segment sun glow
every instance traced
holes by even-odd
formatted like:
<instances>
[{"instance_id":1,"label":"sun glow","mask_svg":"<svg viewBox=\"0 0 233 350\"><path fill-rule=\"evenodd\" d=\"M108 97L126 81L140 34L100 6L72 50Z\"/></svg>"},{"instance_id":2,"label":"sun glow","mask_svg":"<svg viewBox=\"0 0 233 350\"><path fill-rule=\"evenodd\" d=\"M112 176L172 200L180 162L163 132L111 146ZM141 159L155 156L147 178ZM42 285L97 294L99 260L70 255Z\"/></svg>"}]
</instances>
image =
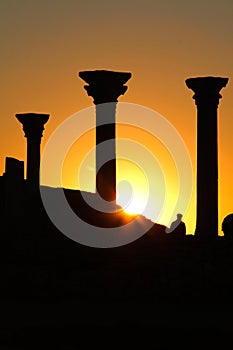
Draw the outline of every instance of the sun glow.
<instances>
[{"instance_id":1,"label":"sun glow","mask_svg":"<svg viewBox=\"0 0 233 350\"><path fill-rule=\"evenodd\" d=\"M176 207L180 191L180 187L179 176L176 165L169 151L158 138L154 137L151 133L131 125L126 125L117 123L116 158L117 204L121 206L127 215L141 215L159 224L168 225L175 219L178 212L182 212L184 216L184 220L187 225L187 231L191 232L189 226L193 223L189 220L191 211L187 214L178 207ZM87 109L83 112L82 120L88 121L88 131L80 136L70 147L64 159L61 174L60 170L55 173L58 180L54 180L54 167L53 165L57 158L51 152L51 158L45 172L41 175L41 180L43 184L56 186L57 187L61 186L60 182L55 181L62 181L62 187L67 188L78 189L88 192L95 193L96 189L95 138L95 124L92 109ZM132 114L132 111L123 108L121 112L124 116ZM134 118L139 113L137 109L133 109ZM61 143L59 138L59 144L56 144L54 148L56 152ZM140 120L142 113L146 113L144 109L140 116ZM119 119L120 113L117 114ZM192 207L192 211L196 209Z\"/></svg>"},{"instance_id":2,"label":"sun glow","mask_svg":"<svg viewBox=\"0 0 233 350\"><path fill-rule=\"evenodd\" d=\"M118 175L116 199L118 204L122 207L126 214L135 215L140 214L144 215L145 210L147 205L148 197L148 182L145 175L140 167L128 160L122 159L118 159ZM131 176L128 175L131 174Z\"/></svg>"},{"instance_id":3,"label":"sun glow","mask_svg":"<svg viewBox=\"0 0 233 350\"><path fill-rule=\"evenodd\" d=\"M117 193L117 203L123 208L125 213L130 215L134 215L143 214L146 204L146 198L144 198L141 194L141 197L139 193L136 193L132 195L130 191L124 191L126 192L121 191L121 193Z\"/></svg>"}]
</instances>

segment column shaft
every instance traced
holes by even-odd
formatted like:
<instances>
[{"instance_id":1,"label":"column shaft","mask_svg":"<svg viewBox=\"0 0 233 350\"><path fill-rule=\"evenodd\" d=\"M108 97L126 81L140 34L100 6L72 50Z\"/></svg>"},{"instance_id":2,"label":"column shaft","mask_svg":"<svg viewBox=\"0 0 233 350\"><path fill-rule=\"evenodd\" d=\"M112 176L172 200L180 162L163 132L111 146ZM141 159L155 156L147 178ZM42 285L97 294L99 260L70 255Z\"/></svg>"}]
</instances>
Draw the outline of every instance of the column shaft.
<instances>
[{"instance_id":1,"label":"column shaft","mask_svg":"<svg viewBox=\"0 0 233 350\"><path fill-rule=\"evenodd\" d=\"M40 180L39 170L40 166L40 140L36 140L30 139L28 136L27 141L27 179L29 187L34 190L39 188Z\"/></svg>"},{"instance_id":2,"label":"column shaft","mask_svg":"<svg viewBox=\"0 0 233 350\"><path fill-rule=\"evenodd\" d=\"M108 201L116 201L116 146L115 142L116 134L115 115L117 102L112 102L110 103L105 103L96 105L96 189L102 198ZM106 142L106 143L101 146L102 142Z\"/></svg>"},{"instance_id":3,"label":"column shaft","mask_svg":"<svg viewBox=\"0 0 233 350\"><path fill-rule=\"evenodd\" d=\"M195 234L203 236L216 236L218 233L218 149L217 116L217 106L209 106L206 105L197 107L197 184L196 182L197 190L196 215L196 227Z\"/></svg>"}]
</instances>

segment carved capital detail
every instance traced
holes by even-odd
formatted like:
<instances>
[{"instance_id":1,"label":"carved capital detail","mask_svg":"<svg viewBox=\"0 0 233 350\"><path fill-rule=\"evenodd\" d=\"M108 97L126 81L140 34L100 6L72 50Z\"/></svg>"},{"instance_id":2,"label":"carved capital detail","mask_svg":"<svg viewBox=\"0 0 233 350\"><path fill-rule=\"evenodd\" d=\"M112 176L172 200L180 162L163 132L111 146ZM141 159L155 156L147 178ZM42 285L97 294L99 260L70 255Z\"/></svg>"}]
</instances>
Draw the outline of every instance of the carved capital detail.
<instances>
[{"instance_id":1,"label":"carved capital detail","mask_svg":"<svg viewBox=\"0 0 233 350\"><path fill-rule=\"evenodd\" d=\"M105 103L112 102L117 102L120 95L123 95L127 90L127 86L123 85L131 78L131 73L117 72L113 71L101 70L97 70L93 71L87 71L79 72L79 77L85 81L88 85L83 86L87 92L88 96L92 96L95 104Z\"/></svg>"},{"instance_id":2,"label":"carved capital detail","mask_svg":"<svg viewBox=\"0 0 233 350\"><path fill-rule=\"evenodd\" d=\"M210 77L204 77L190 78L185 81L188 88L192 89L194 92L193 100L194 99L196 104L198 107L203 106L212 106L210 105L217 107L219 103L219 99L223 97L219 93L221 89L227 85L228 79L229 78L214 77L208 76Z\"/></svg>"},{"instance_id":3,"label":"carved capital detail","mask_svg":"<svg viewBox=\"0 0 233 350\"><path fill-rule=\"evenodd\" d=\"M41 139L43 135L44 125L48 120L49 118L49 114L26 113L25 113L23 114L16 114L16 117L18 120L23 126L23 130L27 139L32 142L40 142Z\"/></svg>"}]
</instances>

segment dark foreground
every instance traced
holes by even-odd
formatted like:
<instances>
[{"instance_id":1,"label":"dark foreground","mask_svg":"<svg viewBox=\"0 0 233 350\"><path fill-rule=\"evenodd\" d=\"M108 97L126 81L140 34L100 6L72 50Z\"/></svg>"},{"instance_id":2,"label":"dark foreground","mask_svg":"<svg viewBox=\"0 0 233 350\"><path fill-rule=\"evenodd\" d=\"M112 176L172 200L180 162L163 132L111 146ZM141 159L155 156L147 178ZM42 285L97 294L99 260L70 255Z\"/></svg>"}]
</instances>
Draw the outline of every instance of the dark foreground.
<instances>
[{"instance_id":1,"label":"dark foreground","mask_svg":"<svg viewBox=\"0 0 233 350\"><path fill-rule=\"evenodd\" d=\"M1 239L1 338L0 349L73 349L86 348L91 344L96 346L123 347L126 341L144 348L166 348L177 345L187 348L198 348L200 344L208 346L217 345L223 349L233 334L232 310L233 298L233 242L221 237L209 240L201 240L189 235L182 237L162 234L161 227L156 226L135 242L120 247L106 249L86 247L70 240L54 228L50 222L41 220L35 224L35 217L30 220L3 220Z\"/></svg>"}]
</instances>

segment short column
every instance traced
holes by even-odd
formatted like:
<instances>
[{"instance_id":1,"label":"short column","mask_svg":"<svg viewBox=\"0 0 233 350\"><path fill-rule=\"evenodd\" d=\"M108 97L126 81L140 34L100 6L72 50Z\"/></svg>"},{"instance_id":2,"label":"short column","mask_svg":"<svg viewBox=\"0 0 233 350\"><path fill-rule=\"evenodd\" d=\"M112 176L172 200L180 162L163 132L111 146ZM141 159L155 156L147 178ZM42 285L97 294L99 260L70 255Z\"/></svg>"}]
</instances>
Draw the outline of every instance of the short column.
<instances>
[{"instance_id":1,"label":"short column","mask_svg":"<svg viewBox=\"0 0 233 350\"><path fill-rule=\"evenodd\" d=\"M40 149L41 139L43 135L44 126L46 122L47 122L49 118L49 114L25 113L21 114L16 114L16 117L23 126L23 130L27 139L27 181L29 190L34 191L32 192L39 190L40 181L39 177L40 165Z\"/></svg>"}]
</instances>

